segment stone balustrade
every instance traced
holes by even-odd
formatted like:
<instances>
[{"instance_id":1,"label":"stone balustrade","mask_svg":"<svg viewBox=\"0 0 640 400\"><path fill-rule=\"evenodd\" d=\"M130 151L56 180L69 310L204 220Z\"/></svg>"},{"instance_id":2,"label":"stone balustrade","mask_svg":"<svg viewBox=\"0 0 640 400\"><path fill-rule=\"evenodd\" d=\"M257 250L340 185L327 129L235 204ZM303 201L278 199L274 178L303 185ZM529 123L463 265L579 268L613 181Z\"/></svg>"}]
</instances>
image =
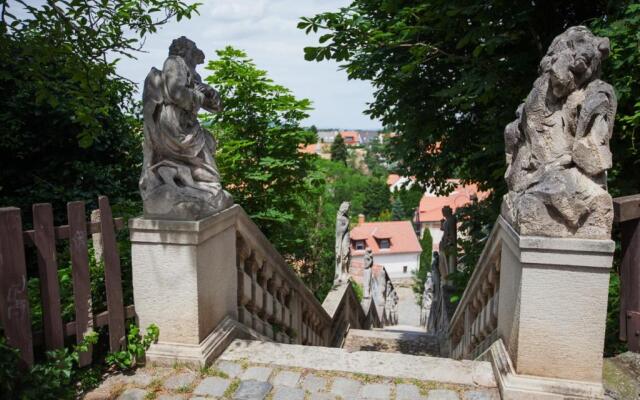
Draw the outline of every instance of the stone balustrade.
<instances>
[{"instance_id":1,"label":"stone balustrade","mask_svg":"<svg viewBox=\"0 0 640 400\"><path fill-rule=\"evenodd\" d=\"M491 233L474 271L452 318L449 325L451 356L457 359L475 358L484 351L496 340L497 330L500 278L500 259L501 243L498 236L498 224Z\"/></svg>"},{"instance_id":2,"label":"stone balustrade","mask_svg":"<svg viewBox=\"0 0 640 400\"><path fill-rule=\"evenodd\" d=\"M139 218L130 221L132 250L134 296L139 322L144 327L154 322L160 329L160 339L147 351L147 359L154 362L165 363L181 362L204 365L210 363L235 338L256 339L286 343L319 346L340 345L339 337L344 337L349 328L366 329L370 326L381 326L375 307L363 310L350 283L346 282L333 289L324 304L320 303L240 206L235 206L198 221L176 221Z\"/></svg>"},{"instance_id":3,"label":"stone balustrade","mask_svg":"<svg viewBox=\"0 0 640 400\"><path fill-rule=\"evenodd\" d=\"M554 399L559 398L586 399L603 398L602 375L602 354L606 316L609 272L612 262L614 243L610 240L566 238L553 238L519 235L504 218L499 217L450 322L447 341L450 357L457 359L480 359L492 362L502 396L506 399L537 398Z\"/></svg>"},{"instance_id":4,"label":"stone balustrade","mask_svg":"<svg viewBox=\"0 0 640 400\"><path fill-rule=\"evenodd\" d=\"M328 338L328 331L332 323L331 319L322 306L296 275L291 268L253 222L242 211L237 218L236 256L238 279L238 321L271 339L278 342L311 345L326 345Z\"/></svg>"}]
</instances>

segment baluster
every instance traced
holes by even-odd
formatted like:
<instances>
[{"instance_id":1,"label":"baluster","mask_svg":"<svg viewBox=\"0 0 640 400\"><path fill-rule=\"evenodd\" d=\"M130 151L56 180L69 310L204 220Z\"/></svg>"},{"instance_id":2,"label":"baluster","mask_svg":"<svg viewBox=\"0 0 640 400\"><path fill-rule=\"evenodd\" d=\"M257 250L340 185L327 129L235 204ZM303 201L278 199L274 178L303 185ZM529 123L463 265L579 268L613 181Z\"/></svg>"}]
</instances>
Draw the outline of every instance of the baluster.
<instances>
[{"instance_id":1,"label":"baluster","mask_svg":"<svg viewBox=\"0 0 640 400\"><path fill-rule=\"evenodd\" d=\"M251 313L247 308L252 300L252 287L251 270L248 265L251 254L251 250L241 236L237 235L236 241L237 245L238 295L238 320L246 326L252 327L252 322ZM248 269L249 274L246 273Z\"/></svg>"},{"instance_id":2,"label":"baluster","mask_svg":"<svg viewBox=\"0 0 640 400\"><path fill-rule=\"evenodd\" d=\"M264 325L260 316L263 310L264 298L262 282L265 265L264 260L256 255L254 255L255 260L252 270L254 271L252 275L252 296L254 307L252 315L253 323L253 328L260 333L264 333Z\"/></svg>"}]
</instances>

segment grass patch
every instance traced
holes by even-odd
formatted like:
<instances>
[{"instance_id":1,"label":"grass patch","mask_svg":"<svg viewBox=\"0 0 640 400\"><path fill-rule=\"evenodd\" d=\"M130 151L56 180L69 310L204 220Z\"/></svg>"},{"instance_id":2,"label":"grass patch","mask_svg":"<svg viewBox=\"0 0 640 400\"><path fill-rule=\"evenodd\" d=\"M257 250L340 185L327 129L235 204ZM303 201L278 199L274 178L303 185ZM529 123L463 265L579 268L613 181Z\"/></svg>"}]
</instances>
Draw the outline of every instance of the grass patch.
<instances>
[{"instance_id":1,"label":"grass patch","mask_svg":"<svg viewBox=\"0 0 640 400\"><path fill-rule=\"evenodd\" d=\"M208 366L210 367L204 367L200 369L200 372L201 378L206 377L218 377L226 379L230 378L228 377L230 376L226 373L213 366Z\"/></svg>"},{"instance_id":2,"label":"grass patch","mask_svg":"<svg viewBox=\"0 0 640 400\"><path fill-rule=\"evenodd\" d=\"M156 399L157 395L157 393L155 392L149 392L145 395L144 399L147 400L152 400Z\"/></svg>"},{"instance_id":3,"label":"grass patch","mask_svg":"<svg viewBox=\"0 0 640 400\"><path fill-rule=\"evenodd\" d=\"M239 378L237 378L233 380L229 386L225 391L223 395L224 398L231 398L238 388L241 382Z\"/></svg>"}]
</instances>

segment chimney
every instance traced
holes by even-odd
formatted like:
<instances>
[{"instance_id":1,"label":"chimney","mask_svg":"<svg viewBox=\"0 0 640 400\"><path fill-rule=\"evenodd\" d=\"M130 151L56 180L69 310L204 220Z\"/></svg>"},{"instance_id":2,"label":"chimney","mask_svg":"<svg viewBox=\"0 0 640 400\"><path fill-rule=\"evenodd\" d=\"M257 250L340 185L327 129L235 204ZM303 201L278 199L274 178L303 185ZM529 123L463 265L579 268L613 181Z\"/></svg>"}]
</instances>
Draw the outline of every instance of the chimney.
<instances>
[{"instance_id":1,"label":"chimney","mask_svg":"<svg viewBox=\"0 0 640 400\"><path fill-rule=\"evenodd\" d=\"M361 225L365 223L365 218L364 214L359 214L358 217L358 225Z\"/></svg>"}]
</instances>

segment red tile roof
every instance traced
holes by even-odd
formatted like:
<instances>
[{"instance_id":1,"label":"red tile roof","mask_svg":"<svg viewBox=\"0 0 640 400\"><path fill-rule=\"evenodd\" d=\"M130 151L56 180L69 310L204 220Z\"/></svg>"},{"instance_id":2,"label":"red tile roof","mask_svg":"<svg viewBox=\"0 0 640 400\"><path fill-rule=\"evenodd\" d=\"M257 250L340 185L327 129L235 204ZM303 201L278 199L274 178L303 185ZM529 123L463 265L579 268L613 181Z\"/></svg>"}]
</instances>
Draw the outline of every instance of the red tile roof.
<instances>
[{"instance_id":1,"label":"red tile roof","mask_svg":"<svg viewBox=\"0 0 640 400\"><path fill-rule=\"evenodd\" d=\"M299 151L302 153L311 154L315 154L318 152L319 146L318 144L309 144L305 146L303 145L300 146Z\"/></svg>"},{"instance_id":2,"label":"red tile roof","mask_svg":"<svg viewBox=\"0 0 640 400\"><path fill-rule=\"evenodd\" d=\"M355 240L366 240L365 248L369 247L373 250L373 255L382 254L411 253L423 251L416 235L411 221L390 221L388 222L366 222L355 227L351 230L350 235L352 242L351 254L356 256L363 255L365 250L355 250ZM390 240L390 248L386 249L379 249L378 240L383 238Z\"/></svg>"},{"instance_id":3,"label":"red tile roof","mask_svg":"<svg viewBox=\"0 0 640 400\"><path fill-rule=\"evenodd\" d=\"M346 144L359 144L360 142L360 136L358 132L356 131L341 131L340 134L344 140Z\"/></svg>"},{"instance_id":4,"label":"red tile roof","mask_svg":"<svg viewBox=\"0 0 640 400\"><path fill-rule=\"evenodd\" d=\"M472 195L476 195L479 200L483 200L488 196L489 192L479 192L476 184L466 185L466 186L458 184L454 191L447 196L434 196L430 194L425 194L422 198L419 205L418 216L419 222L437 222L444 218L442 214L442 209L445 205L451 207L454 212L458 208L470 203ZM451 179L450 182L457 183L460 181Z\"/></svg>"},{"instance_id":5,"label":"red tile roof","mask_svg":"<svg viewBox=\"0 0 640 400\"><path fill-rule=\"evenodd\" d=\"M397 174L389 174L387 178L387 184L388 186L392 186L393 185L399 181L401 177Z\"/></svg>"}]
</instances>

